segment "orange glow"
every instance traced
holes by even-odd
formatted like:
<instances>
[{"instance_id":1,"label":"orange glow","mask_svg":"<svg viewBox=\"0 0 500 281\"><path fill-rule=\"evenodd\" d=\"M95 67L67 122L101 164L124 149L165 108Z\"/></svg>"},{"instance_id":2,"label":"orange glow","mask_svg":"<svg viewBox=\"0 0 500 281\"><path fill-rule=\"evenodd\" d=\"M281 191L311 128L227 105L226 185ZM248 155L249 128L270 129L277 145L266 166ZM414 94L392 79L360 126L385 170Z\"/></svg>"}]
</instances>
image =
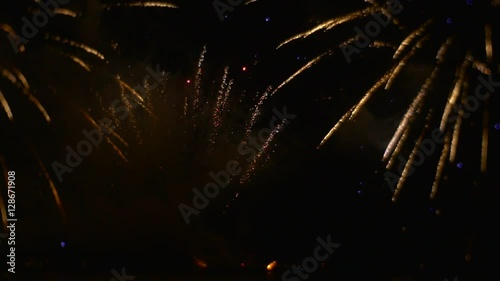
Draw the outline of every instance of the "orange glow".
<instances>
[{"instance_id":1,"label":"orange glow","mask_svg":"<svg viewBox=\"0 0 500 281\"><path fill-rule=\"evenodd\" d=\"M267 265L267 270L270 271L271 271L276 268L277 264L277 263L278 262L275 261L271 262L271 263Z\"/></svg>"},{"instance_id":2,"label":"orange glow","mask_svg":"<svg viewBox=\"0 0 500 281\"><path fill-rule=\"evenodd\" d=\"M206 263L207 262L205 262L202 260L195 257L194 260L195 264L199 267L205 269L208 267Z\"/></svg>"}]
</instances>

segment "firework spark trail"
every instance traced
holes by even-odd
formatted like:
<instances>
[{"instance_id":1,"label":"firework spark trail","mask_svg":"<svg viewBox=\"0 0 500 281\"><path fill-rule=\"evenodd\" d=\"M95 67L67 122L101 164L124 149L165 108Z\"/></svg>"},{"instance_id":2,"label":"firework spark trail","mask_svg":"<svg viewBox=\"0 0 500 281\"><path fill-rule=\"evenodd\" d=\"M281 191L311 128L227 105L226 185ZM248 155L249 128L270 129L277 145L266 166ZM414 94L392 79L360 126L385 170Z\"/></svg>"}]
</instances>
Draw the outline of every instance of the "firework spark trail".
<instances>
[{"instance_id":1,"label":"firework spark trail","mask_svg":"<svg viewBox=\"0 0 500 281\"><path fill-rule=\"evenodd\" d=\"M17 48L19 52L24 52L26 49L24 45L25 44L22 44L19 36L18 35L10 25L2 23L0 23L0 30L4 31L6 33L10 40L14 41L12 42L17 42L17 44L19 44Z\"/></svg>"},{"instance_id":2,"label":"firework spark trail","mask_svg":"<svg viewBox=\"0 0 500 281\"><path fill-rule=\"evenodd\" d=\"M407 178L412 174L415 168L414 165L420 165L424 159L420 157L420 163L415 164L415 157L420 150L420 147L427 131L429 130L432 113L432 110L429 110L429 113L427 114L426 123L420 135L413 148L402 172L392 198L392 202L395 202L397 199L399 194L405 183Z\"/></svg>"},{"instance_id":3,"label":"firework spark trail","mask_svg":"<svg viewBox=\"0 0 500 281\"><path fill-rule=\"evenodd\" d=\"M249 165L246 172L245 173L240 180L240 184L243 184L247 182L251 179L255 172L257 168L257 165L260 159L267 153L272 142L278 133L282 131L284 128L289 122L288 120L284 119L281 123L272 130L269 136L264 143L261 148L258 154L257 154Z\"/></svg>"},{"instance_id":4,"label":"firework spark trail","mask_svg":"<svg viewBox=\"0 0 500 281\"><path fill-rule=\"evenodd\" d=\"M187 114L188 108L188 97L185 97L184 99L183 114L184 118Z\"/></svg>"},{"instance_id":5,"label":"firework spark trail","mask_svg":"<svg viewBox=\"0 0 500 281\"><path fill-rule=\"evenodd\" d=\"M123 102L127 103L127 107L131 106L130 107L129 109L133 109L135 108L131 103L127 96L124 93L125 88L129 93L133 94L132 95L140 106L149 113L149 115L154 117L157 118L151 110L151 109L147 107L145 103L145 99L133 88L127 83L124 81L118 76L116 76L115 79L119 84L122 89L122 96ZM132 110L129 110L130 114Z\"/></svg>"},{"instance_id":6,"label":"firework spark trail","mask_svg":"<svg viewBox=\"0 0 500 281\"><path fill-rule=\"evenodd\" d=\"M442 117L440 125L440 130L444 132L450 115L457 101L460 96L463 85L466 80L466 72L472 61L467 55L455 76L456 81L452 90L449 96L448 101L445 107Z\"/></svg>"},{"instance_id":7,"label":"firework spark trail","mask_svg":"<svg viewBox=\"0 0 500 281\"><path fill-rule=\"evenodd\" d=\"M37 152L31 144L31 149L37 161L41 171L45 178L48 183L54 198L56 204L62 216L64 221L67 222L67 217L57 189L54 184L46 168L44 163L42 161Z\"/></svg>"},{"instance_id":8,"label":"firework spark trail","mask_svg":"<svg viewBox=\"0 0 500 281\"><path fill-rule=\"evenodd\" d=\"M458 114L453 130L453 133L451 143L450 154L449 161L451 162L455 162L457 152L458 148L459 139L461 127L462 125L464 111L461 109Z\"/></svg>"},{"instance_id":9,"label":"firework spark trail","mask_svg":"<svg viewBox=\"0 0 500 281\"><path fill-rule=\"evenodd\" d=\"M451 140L450 133L448 133L445 138L444 145L436 171L435 178L430 195L430 199L434 199L437 193L438 188L445 168L448 156L450 152Z\"/></svg>"},{"instance_id":10,"label":"firework spark trail","mask_svg":"<svg viewBox=\"0 0 500 281\"><path fill-rule=\"evenodd\" d=\"M321 149L319 148L324 145L338 129L342 126L344 122L348 120L350 115L351 115L355 108L355 106L353 106L350 110L345 113L340 119L332 128L328 133L323 139L317 147L317 149Z\"/></svg>"},{"instance_id":11,"label":"firework spark trail","mask_svg":"<svg viewBox=\"0 0 500 281\"><path fill-rule=\"evenodd\" d=\"M102 60L106 59L104 55L97 50L93 48L82 43L81 43L64 38L64 39L57 35L46 34L45 38L53 41L57 42L74 47L75 47L84 51Z\"/></svg>"},{"instance_id":12,"label":"firework spark trail","mask_svg":"<svg viewBox=\"0 0 500 281\"><path fill-rule=\"evenodd\" d=\"M365 2L367 2L374 6L376 8L389 19L391 19L392 23L398 26L400 26L400 22L394 17L392 15L391 11L390 11L384 6L378 3L377 1L373 0L365 0ZM401 26L400 28L402 28Z\"/></svg>"},{"instance_id":13,"label":"firework spark trail","mask_svg":"<svg viewBox=\"0 0 500 281\"><path fill-rule=\"evenodd\" d=\"M387 81L387 83L385 87L386 90L389 90L395 80L406 65L406 64L416 53L422 46L423 43L429 39L429 36L425 36L418 41L417 41L408 54L401 59L393 70L393 71L391 75Z\"/></svg>"},{"instance_id":14,"label":"firework spark trail","mask_svg":"<svg viewBox=\"0 0 500 281\"><path fill-rule=\"evenodd\" d=\"M80 109L86 120L90 123L91 123L94 128L98 129L106 140L106 141L113 149L117 154L124 162L128 162L128 160L125 156L124 154L108 136L106 136L102 130L102 129L92 117L88 115L85 111ZM113 136L114 136L128 148L128 144L116 133L114 131L115 128L112 126L111 128L109 127L106 128L109 133L110 131Z\"/></svg>"},{"instance_id":15,"label":"firework spark trail","mask_svg":"<svg viewBox=\"0 0 500 281\"><path fill-rule=\"evenodd\" d=\"M394 202L396 201L401 190L408 177L412 172L413 174L414 167L415 157L420 150L420 147L422 142L424 138L424 136L429 127L429 122L427 122L422 131L410 154L409 158L405 165L400 178L397 185L393 195L392 200ZM426 120L429 121L431 114L430 110ZM425 159L419 159L422 161Z\"/></svg>"},{"instance_id":16,"label":"firework spark trail","mask_svg":"<svg viewBox=\"0 0 500 281\"><path fill-rule=\"evenodd\" d=\"M362 10L351 13L347 15L334 18L320 24L304 32L298 34L286 40L277 46L276 50L287 44L298 39L303 39L321 30L327 31L339 25L347 22L365 17L375 12L379 11L379 9L373 7L369 7Z\"/></svg>"},{"instance_id":17,"label":"firework spark trail","mask_svg":"<svg viewBox=\"0 0 500 281\"><path fill-rule=\"evenodd\" d=\"M4 201L2 197L2 192L0 192L0 211L4 228L4 232L5 230L6 232L8 223L7 222L8 217L7 216L7 209L4 203ZM5 162L5 160L1 155L0 157L0 167L3 171L4 173L4 177L6 184L7 189L8 187L8 168Z\"/></svg>"},{"instance_id":18,"label":"firework spark trail","mask_svg":"<svg viewBox=\"0 0 500 281\"><path fill-rule=\"evenodd\" d=\"M56 8L54 11L54 13L59 15L63 15L75 18L78 16L78 13L72 10L65 8Z\"/></svg>"},{"instance_id":19,"label":"firework spark trail","mask_svg":"<svg viewBox=\"0 0 500 281\"><path fill-rule=\"evenodd\" d=\"M483 114L483 127L482 134L481 155L481 171L482 173L486 173L487 169L488 155L488 151L489 131L489 111L487 107ZM488 106L488 104L485 105Z\"/></svg>"},{"instance_id":20,"label":"firework spark trail","mask_svg":"<svg viewBox=\"0 0 500 281\"><path fill-rule=\"evenodd\" d=\"M247 0L244 5L249 5L249 4L257 2L259 0Z\"/></svg>"},{"instance_id":21,"label":"firework spark trail","mask_svg":"<svg viewBox=\"0 0 500 281\"><path fill-rule=\"evenodd\" d=\"M375 41L369 45L369 47L374 48L387 48L396 49L397 47L391 43L389 42L377 41Z\"/></svg>"},{"instance_id":22,"label":"firework spark trail","mask_svg":"<svg viewBox=\"0 0 500 281\"><path fill-rule=\"evenodd\" d=\"M332 53L331 51L327 51L311 60L305 65L298 70L287 79L278 86L270 95L271 96L272 96L278 92L279 90L306 70L310 68L315 64L320 61L323 57Z\"/></svg>"},{"instance_id":23,"label":"firework spark trail","mask_svg":"<svg viewBox=\"0 0 500 281\"><path fill-rule=\"evenodd\" d=\"M393 58L396 59L403 53L406 48L412 44L412 41L421 36L425 33L431 23L433 23L432 19L426 22L404 39L395 52Z\"/></svg>"},{"instance_id":24,"label":"firework spark trail","mask_svg":"<svg viewBox=\"0 0 500 281\"><path fill-rule=\"evenodd\" d=\"M44 117L47 123L51 123L51 118L46 110L36 97L32 95L30 91L30 87L24 75L16 68L12 68L12 72L2 67L1 75L7 79L15 86L22 90L23 94L27 96L30 102L32 102ZM5 104L1 103L7 113L7 107L10 112L10 109L7 104L5 98L0 96L0 100L5 100Z\"/></svg>"},{"instance_id":25,"label":"firework spark trail","mask_svg":"<svg viewBox=\"0 0 500 281\"><path fill-rule=\"evenodd\" d=\"M406 127L401 138L398 142L394 151L391 155L391 156L386 166L386 169L391 169L396 162L396 158L400 153L409 135L411 125L410 127L410 125Z\"/></svg>"},{"instance_id":26,"label":"firework spark trail","mask_svg":"<svg viewBox=\"0 0 500 281\"><path fill-rule=\"evenodd\" d=\"M4 111L11 122L14 120L13 115L8 103L3 94L1 90L0 91L0 102L4 110Z\"/></svg>"},{"instance_id":27,"label":"firework spark trail","mask_svg":"<svg viewBox=\"0 0 500 281\"><path fill-rule=\"evenodd\" d=\"M79 15L74 11L66 8L55 8L53 11L54 14L63 15L75 18ZM40 0L33 0L40 5L41 5L45 4Z\"/></svg>"},{"instance_id":28,"label":"firework spark trail","mask_svg":"<svg viewBox=\"0 0 500 281\"><path fill-rule=\"evenodd\" d=\"M149 1L151 2L136 2L122 3L118 3L111 5L102 5L108 10L114 7L135 7L156 8L169 8L176 9L180 8L176 5L171 3L165 2Z\"/></svg>"},{"instance_id":29,"label":"firework spark trail","mask_svg":"<svg viewBox=\"0 0 500 281\"><path fill-rule=\"evenodd\" d=\"M477 70L481 72L482 74L487 75L491 75L491 70L486 63L482 62L478 60L474 60L472 67Z\"/></svg>"},{"instance_id":30,"label":"firework spark trail","mask_svg":"<svg viewBox=\"0 0 500 281\"><path fill-rule=\"evenodd\" d=\"M355 105L350 117L348 119L353 120L375 92L381 88L388 80L391 76L391 73L394 71L391 69L386 73L373 85L371 89L369 89L366 93L356 105Z\"/></svg>"},{"instance_id":31,"label":"firework spark trail","mask_svg":"<svg viewBox=\"0 0 500 281\"><path fill-rule=\"evenodd\" d=\"M259 100L254 107L252 115L246 129L245 139L247 139L251 133L252 129L257 121L258 117L262 114L261 110L262 106L269 96L269 92L273 89L270 85L259 99Z\"/></svg>"},{"instance_id":32,"label":"firework spark trail","mask_svg":"<svg viewBox=\"0 0 500 281\"><path fill-rule=\"evenodd\" d=\"M212 120L213 126L211 134L209 138L209 144L212 149L214 144L215 146L216 139L220 128L222 124L222 115L226 106L232 83L232 80L228 82L229 67L225 66L224 72L217 99L216 105L214 109Z\"/></svg>"},{"instance_id":33,"label":"firework spark trail","mask_svg":"<svg viewBox=\"0 0 500 281\"><path fill-rule=\"evenodd\" d=\"M85 111L81 109L80 110L83 115L84 115L86 120L91 123L92 126L97 129L101 131L102 134L104 134L104 132L102 132L102 129L96 121ZM107 128L110 133L110 134L120 141L125 147L128 147L129 145L123 138L114 131L115 127L111 126L111 127L106 125L106 130Z\"/></svg>"},{"instance_id":34,"label":"firework spark trail","mask_svg":"<svg viewBox=\"0 0 500 281\"><path fill-rule=\"evenodd\" d=\"M397 143L401 137L406 128L413 120L417 111L421 107L430 87L436 79L442 63L446 59L444 58L451 43L450 39L445 41L441 46L436 57L437 61L436 65L430 76L426 80L419 93L410 106L399 125L393 137L389 143L385 152L383 156L383 161L386 161L391 153L393 152Z\"/></svg>"},{"instance_id":35,"label":"firework spark trail","mask_svg":"<svg viewBox=\"0 0 500 281\"><path fill-rule=\"evenodd\" d=\"M195 79L195 96L193 100L193 118L196 118L197 116L200 104L201 92L201 85L203 70L203 65L207 51L207 49L206 45L205 45L200 55L197 67L197 71ZM194 121L193 124L197 124Z\"/></svg>"},{"instance_id":36,"label":"firework spark trail","mask_svg":"<svg viewBox=\"0 0 500 281\"><path fill-rule=\"evenodd\" d=\"M493 55L492 36L492 31L491 24L490 26L489 24L485 26L485 51L488 63L492 63L493 59Z\"/></svg>"},{"instance_id":37,"label":"firework spark trail","mask_svg":"<svg viewBox=\"0 0 500 281\"><path fill-rule=\"evenodd\" d=\"M84 69L85 71L90 72L91 72L91 68L90 65L85 62L81 59L73 55L62 52L58 52L62 55L69 58L70 59Z\"/></svg>"}]
</instances>

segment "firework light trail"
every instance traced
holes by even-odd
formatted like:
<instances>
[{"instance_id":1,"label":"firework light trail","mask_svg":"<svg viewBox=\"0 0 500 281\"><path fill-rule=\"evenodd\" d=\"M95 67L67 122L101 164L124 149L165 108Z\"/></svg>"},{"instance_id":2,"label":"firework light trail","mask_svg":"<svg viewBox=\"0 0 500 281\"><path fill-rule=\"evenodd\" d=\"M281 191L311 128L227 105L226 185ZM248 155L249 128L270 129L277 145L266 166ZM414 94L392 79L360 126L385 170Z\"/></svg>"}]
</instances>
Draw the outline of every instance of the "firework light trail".
<instances>
[{"instance_id":1,"label":"firework light trail","mask_svg":"<svg viewBox=\"0 0 500 281\"><path fill-rule=\"evenodd\" d=\"M287 44L299 39L304 39L313 34L317 32L322 30L327 31L341 24L358 19L365 17L375 12L379 11L379 9L373 7L369 7L362 10L351 13L347 15L334 18L324 22L304 32L298 34L286 40L277 46L277 50L278 49Z\"/></svg>"},{"instance_id":2,"label":"firework light trail","mask_svg":"<svg viewBox=\"0 0 500 281\"><path fill-rule=\"evenodd\" d=\"M104 5L104 8L108 9L108 10L115 7L129 7L150 8L163 8L176 9L180 8L175 4L166 2L150 1L149 2L145 1L146 2L136 2L122 3L118 3L111 5Z\"/></svg>"},{"instance_id":3,"label":"firework light trail","mask_svg":"<svg viewBox=\"0 0 500 281\"><path fill-rule=\"evenodd\" d=\"M217 98L216 104L214 108L212 119L212 131L209 138L209 149L212 150L219 132L219 130L222 125L222 120L223 122L222 116L227 106L227 102L231 89L233 82L233 80L228 81L229 68L227 65L224 69L224 73L222 79L219 92Z\"/></svg>"},{"instance_id":4,"label":"firework light trail","mask_svg":"<svg viewBox=\"0 0 500 281\"><path fill-rule=\"evenodd\" d=\"M247 169L247 170L240 180L240 184L243 184L248 182L252 177L254 175L260 161L259 161L263 156L267 154L272 142L278 133L282 131L284 128L289 122L288 120L284 119L280 124L273 129L268 137L260 149L258 153L253 159L250 163Z\"/></svg>"}]
</instances>

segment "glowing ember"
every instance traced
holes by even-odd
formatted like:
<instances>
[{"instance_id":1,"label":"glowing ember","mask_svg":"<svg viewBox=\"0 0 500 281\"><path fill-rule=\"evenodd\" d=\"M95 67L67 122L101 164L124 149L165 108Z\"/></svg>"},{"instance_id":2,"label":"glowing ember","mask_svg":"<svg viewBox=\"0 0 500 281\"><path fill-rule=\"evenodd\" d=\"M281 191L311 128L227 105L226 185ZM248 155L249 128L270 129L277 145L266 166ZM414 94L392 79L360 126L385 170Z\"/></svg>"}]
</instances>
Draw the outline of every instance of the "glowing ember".
<instances>
[{"instance_id":1,"label":"glowing ember","mask_svg":"<svg viewBox=\"0 0 500 281\"><path fill-rule=\"evenodd\" d=\"M206 263L205 261L204 263L204 261L200 259L195 257L194 260L195 264L199 267L205 269L208 267Z\"/></svg>"},{"instance_id":2,"label":"glowing ember","mask_svg":"<svg viewBox=\"0 0 500 281\"><path fill-rule=\"evenodd\" d=\"M267 265L267 270L270 271L271 271L276 268L277 264L277 263L278 262L275 261L271 262L271 263Z\"/></svg>"}]
</instances>

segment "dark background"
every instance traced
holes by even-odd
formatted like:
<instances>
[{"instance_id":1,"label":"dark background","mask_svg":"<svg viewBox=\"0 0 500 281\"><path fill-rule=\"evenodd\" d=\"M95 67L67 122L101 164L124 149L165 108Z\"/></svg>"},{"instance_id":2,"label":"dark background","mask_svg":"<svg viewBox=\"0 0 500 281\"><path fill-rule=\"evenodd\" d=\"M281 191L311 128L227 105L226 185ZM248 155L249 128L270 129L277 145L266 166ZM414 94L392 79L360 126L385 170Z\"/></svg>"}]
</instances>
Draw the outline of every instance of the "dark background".
<instances>
[{"instance_id":1,"label":"dark background","mask_svg":"<svg viewBox=\"0 0 500 281\"><path fill-rule=\"evenodd\" d=\"M134 275L158 272L190 272L194 270L193 257L199 257L209 264L209 270L229 272L244 262L258 272L274 259L283 264L299 263L315 249L317 237L331 236L341 245L318 276L347 276L351 279L389 275L417 275L438 278L484 274L498 270L496 223L498 219L498 143L500 135L493 127L500 119L495 109L499 96L494 92L490 104L489 172L483 176L479 171L482 107L468 119L457 162L463 163L463 169L450 162L436 201L428 199L440 153L434 153L412 176L398 202L391 203L391 191L384 179L385 165L380 161L385 148L404 113L435 65L435 53L444 39L451 35L458 37L424 108L441 110L451 87L456 66L462 62L467 47L482 60L483 22L493 23L498 12L475 0L472 6L452 2L404 1L405 9L399 18L408 29L400 30L393 25L383 29L379 38L397 45L414 28L433 16L442 21L432 30L430 42L408 66L393 90L375 96L355 122L348 124L320 150L315 148L332 126L393 65L391 49L366 48L348 65L337 44L354 35L354 26L364 27L368 19L357 20L326 32L322 32L276 50L276 46L287 38L312 27L318 22L364 8L364 1L261 1L236 7L221 23L210 1L177 2L179 9L116 7L108 11L101 9L98 1L73 1L67 6L82 13L77 19L55 17L27 46L27 52L14 56L7 40L1 41L2 66L13 65L23 70L34 92L52 115L53 122L47 125L29 102L14 95L9 101L17 119L13 124L2 114L1 153L9 170L15 170L17 177L16 259L19 272L107 272L125 266ZM271 109L284 107L297 116L273 142L276 146L265 164L259 167L249 183L228 185L190 225L185 224L177 208L180 203L191 204L193 187L201 189L209 180L208 172L222 170L227 162L238 157L237 148L256 101L254 95L262 92L270 85L277 86L314 57L330 49L336 52L296 78L266 102L253 132L266 127L273 114ZM63 161L67 144L74 147L82 138L81 130L92 128L79 111L84 108L96 121L106 116L101 104L109 104L120 95L111 75L118 74L132 85L139 84L146 73L143 67L157 65L170 74L164 86L166 94L156 92L152 99L156 120L137 108L137 123L125 119L118 132L128 143L126 164L104 143L60 183L49 165L54 161ZM230 67L229 76L235 79L228 112L223 116L224 124L213 150L206 149L213 107L225 65ZM86 73L59 54L58 50L69 52L73 50L44 39L44 32L61 35L94 47L107 55L104 63L74 51L92 63L94 71ZM194 96L194 82L199 54L207 46L202 83L203 95L202 118L189 120L182 117L183 96ZM19 33L22 16L30 16L31 1L20 1L2 9L0 21L11 24ZM64 220L37 159L41 159L58 190L66 216ZM2 80L2 92L21 94ZM475 87L478 73L471 71L471 89ZM437 113L432 128L437 127L441 113ZM6 244L1 243L2 253L7 251ZM454 24L445 24L449 17Z\"/></svg>"}]
</instances>

